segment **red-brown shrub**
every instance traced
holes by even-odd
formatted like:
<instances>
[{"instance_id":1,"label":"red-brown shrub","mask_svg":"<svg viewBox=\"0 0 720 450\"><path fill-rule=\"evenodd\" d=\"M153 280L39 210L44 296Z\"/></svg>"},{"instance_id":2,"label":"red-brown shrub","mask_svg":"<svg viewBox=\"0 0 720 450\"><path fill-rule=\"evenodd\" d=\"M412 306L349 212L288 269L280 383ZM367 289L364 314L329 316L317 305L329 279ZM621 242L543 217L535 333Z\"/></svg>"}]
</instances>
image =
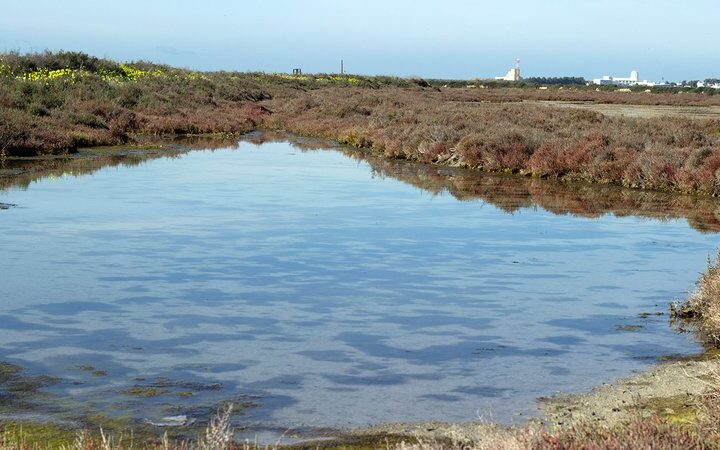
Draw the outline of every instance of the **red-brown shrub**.
<instances>
[{"instance_id":1,"label":"red-brown shrub","mask_svg":"<svg viewBox=\"0 0 720 450\"><path fill-rule=\"evenodd\" d=\"M506 170L517 171L524 168L532 153L531 145L525 136L515 131L509 131L484 134L476 133L464 136L455 147L455 152L459 157L459 161L463 164L471 167L475 167L490 171Z\"/></svg>"},{"instance_id":2,"label":"red-brown shrub","mask_svg":"<svg viewBox=\"0 0 720 450\"><path fill-rule=\"evenodd\" d=\"M629 164L623 175L623 183L629 186L650 189L656 189L665 190L672 189L678 181L678 175L680 170L691 151L692 150L686 148L680 149L674 149L658 145L653 145L638 153L638 157Z\"/></svg>"}]
</instances>

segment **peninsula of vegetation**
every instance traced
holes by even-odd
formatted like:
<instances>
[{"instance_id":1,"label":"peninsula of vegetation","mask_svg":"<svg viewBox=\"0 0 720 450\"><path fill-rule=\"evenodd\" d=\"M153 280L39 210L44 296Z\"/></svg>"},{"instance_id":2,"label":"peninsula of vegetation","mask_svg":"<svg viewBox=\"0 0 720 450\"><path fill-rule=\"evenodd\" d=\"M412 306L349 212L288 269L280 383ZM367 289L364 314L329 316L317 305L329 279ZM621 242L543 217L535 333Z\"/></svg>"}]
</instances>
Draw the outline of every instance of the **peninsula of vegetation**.
<instances>
[{"instance_id":1,"label":"peninsula of vegetation","mask_svg":"<svg viewBox=\"0 0 720 450\"><path fill-rule=\"evenodd\" d=\"M298 75L192 71L142 62L122 64L77 53L65 52L27 55L5 54L0 57L0 157L66 153L81 147L123 144L142 134L239 134L256 129L284 130L368 148L387 157L551 178L615 184L629 187L709 195L720 195L720 96L715 89L699 89L614 92L614 87L554 86L541 90L535 85L511 85L502 82L481 86L448 82L345 75ZM598 104L641 105L648 111L661 105L679 108L693 106L702 117L644 117L642 107L634 114L614 116L585 107ZM585 108L556 107L565 102L580 102Z\"/></svg>"}]
</instances>

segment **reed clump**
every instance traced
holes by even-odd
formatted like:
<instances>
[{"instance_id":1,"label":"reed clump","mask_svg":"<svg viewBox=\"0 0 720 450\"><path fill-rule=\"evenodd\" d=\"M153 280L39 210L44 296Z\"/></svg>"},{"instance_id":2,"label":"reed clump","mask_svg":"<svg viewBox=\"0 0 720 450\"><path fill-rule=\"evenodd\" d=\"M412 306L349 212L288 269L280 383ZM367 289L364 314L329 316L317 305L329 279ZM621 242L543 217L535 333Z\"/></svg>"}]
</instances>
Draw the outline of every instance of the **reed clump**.
<instances>
[{"instance_id":1,"label":"reed clump","mask_svg":"<svg viewBox=\"0 0 720 450\"><path fill-rule=\"evenodd\" d=\"M686 301L671 304L672 317L682 326L687 325L693 329L702 341L711 346L720 346L720 250L715 260L708 258L707 270L702 274L698 282L696 290L692 293Z\"/></svg>"},{"instance_id":2,"label":"reed clump","mask_svg":"<svg viewBox=\"0 0 720 450\"><path fill-rule=\"evenodd\" d=\"M621 185L635 188L712 195L720 195L720 121L662 117L644 118L608 117L596 112L568 108L556 109L531 104L455 102L452 92L427 89L387 89L329 88L301 93L290 99L274 99L266 102L272 113L264 122L264 127L289 130L301 134L332 139L349 145L368 148L385 157L437 164L458 166L484 171L517 173L535 177Z\"/></svg>"}]
</instances>

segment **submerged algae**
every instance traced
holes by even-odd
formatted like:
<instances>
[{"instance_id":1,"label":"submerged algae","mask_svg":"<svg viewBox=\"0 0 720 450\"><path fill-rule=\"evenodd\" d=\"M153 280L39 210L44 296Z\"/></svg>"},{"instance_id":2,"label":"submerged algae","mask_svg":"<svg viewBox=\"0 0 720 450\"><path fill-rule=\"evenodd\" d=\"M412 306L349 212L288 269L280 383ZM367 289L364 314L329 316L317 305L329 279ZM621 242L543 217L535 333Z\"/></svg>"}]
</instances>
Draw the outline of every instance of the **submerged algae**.
<instances>
[{"instance_id":1,"label":"submerged algae","mask_svg":"<svg viewBox=\"0 0 720 450\"><path fill-rule=\"evenodd\" d=\"M0 432L2 432L3 446L10 448L40 448L49 449L72 448L77 436L77 431L71 428L51 423L43 423L19 421L13 421L4 423L0 425Z\"/></svg>"},{"instance_id":2,"label":"submerged algae","mask_svg":"<svg viewBox=\"0 0 720 450\"><path fill-rule=\"evenodd\" d=\"M0 361L0 382L2 382L6 376L17 374L23 370L19 366L6 362Z\"/></svg>"},{"instance_id":3,"label":"submerged algae","mask_svg":"<svg viewBox=\"0 0 720 450\"><path fill-rule=\"evenodd\" d=\"M88 364L83 364L78 366L79 369L92 375L96 377L103 377L108 375L108 372L105 370L101 370L97 369L93 366Z\"/></svg>"},{"instance_id":4,"label":"submerged algae","mask_svg":"<svg viewBox=\"0 0 720 450\"><path fill-rule=\"evenodd\" d=\"M124 394L130 396L142 398L150 398L159 396L167 394L171 391L149 386L135 386L122 392Z\"/></svg>"},{"instance_id":5,"label":"submerged algae","mask_svg":"<svg viewBox=\"0 0 720 450\"><path fill-rule=\"evenodd\" d=\"M58 383L60 380L56 378L44 375L25 375L22 368L14 364L0 361L0 413L5 412L12 413L18 410L26 410L31 408L33 402L49 395L41 390L43 388L48 387Z\"/></svg>"}]
</instances>

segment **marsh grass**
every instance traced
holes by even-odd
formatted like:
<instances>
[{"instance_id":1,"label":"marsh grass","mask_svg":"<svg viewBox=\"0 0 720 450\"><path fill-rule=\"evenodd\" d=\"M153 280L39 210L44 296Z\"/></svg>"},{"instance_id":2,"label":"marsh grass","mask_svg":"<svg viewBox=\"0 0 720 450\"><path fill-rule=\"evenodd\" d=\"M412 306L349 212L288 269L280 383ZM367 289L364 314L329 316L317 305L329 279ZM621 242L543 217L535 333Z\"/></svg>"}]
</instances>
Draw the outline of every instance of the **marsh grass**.
<instances>
[{"instance_id":1,"label":"marsh grass","mask_svg":"<svg viewBox=\"0 0 720 450\"><path fill-rule=\"evenodd\" d=\"M166 450L270 450L279 448L279 443L273 446L261 445L257 442L247 441L238 442L234 440L235 430L230 423L234 405L228 403L220 408L210 420L203 434L194 440L172 440L166 432L160 438L153 440L138 438L132 432L111 434L100 428L94 433L85 429L72 432L53 425L38 426L30 424L24 429L22 423L0 428L0 450Z\"/></svg>"},{"instance_id":2,"label":"marsh grass","mask_svg":"<svg viewBox=\"0 0 720 450\"><path fill-rule=\"evenodd\" d=\"M541 178L623 185L627 187L711 195L720 195L720 121L678 118L644 118L608 117L596 112L566 108L551 108L532 104L452 101L453 93L447 90L393 89L365 90L351 87L322 89L299 93L293 98L275 98L264 103L273 112L264 119L263 127L289 130L300 134L330 139L346 144L369 149L387 158L456 166L491 172L513 172Z\"/></svg>"},{"instance_id":3,"label":"marsh grass","mask_svg":"<svg viewBox=\"0 0 720 450\"><path fill-rule=\"evenodd\" d=\"M664 449L685 450L715 449L719 448L717 433L709 433L699 432L691 428L671 425L655 419L635 420L612 428L599 425L577 426L554 430L544 428L528 427L517 429L513 436L494 437L477 441L457 440L442 441L429 439L409 440L391 448L397 450L439 450L443 449L464 450L648 450Z\"/></svg>"},{"instance_id":4,"label":"marsh grass","mask_svg":"<svg viewBox=\"0 0 720 450\"><path fill-rule=\"evenodd\" d=\"M579 101L651 105L720 105L720 97L699 92L615 93L582 88L541 90L497 85L487 89L441 88L425 81L384 77L340 76L331 74L294 76L279 74L223 72L199 72L140 62L124 64L72 52L46 53L32 55L0 54L0 158L47 153L68 153L82 147L127 143L138 134L238 134L257 129L282 129L366 148L384 156L437 164L461 166L479 170L520 173L540 177L617 184L637 188L720 196L720 120L660 117L648 118L608 117L594 111L534 105L523 100Z\"/></svg>"},{"instance_id":5,"label":"marsh grass","mask_svg":"<svg viewBox=\"0 0 720 450\"><path fill-rule=\"evenodd\" d=\"M697 334L701 341L715 347L720 346L720 249L714 260L709 257L706 271L702 274L698 282L696 290L692 293L686 301L671 304L671 313L674 320L682 326L688 326Z\"/></svg>"},{"instance_id":6,"label":"marsh grass","mask_svg":"<svg viewBox=\"0 0 720 450\"><path fill-rule=\"evenodd\" d=\"M420 450L456 449L461 450L571 450L699 449L720 449L720 390L720 368L717 373L708 384L711 388L702 400L701 410L696 423L685 425L672 424L657 417L637 418L615 426L607 426L595 423L553 428L535 423L498 432L490 431L485 435L452 431L442 438L384 438L380 436L357 440L308 443L284 446L279 441L272 445L262 445L255 441L236 441L230 421L232 405L221 407L209 423L204 433L195 440L171 440L167 433L154 440L138 439L131 433L108 434L101 428L96 434L82 429L64 440L49 435L43 436L31 435L20 428L7 428L0 430L0 450L43 450L47 449L72 450L273 450L282 448Z\"/></svg>"}]
</instances>

